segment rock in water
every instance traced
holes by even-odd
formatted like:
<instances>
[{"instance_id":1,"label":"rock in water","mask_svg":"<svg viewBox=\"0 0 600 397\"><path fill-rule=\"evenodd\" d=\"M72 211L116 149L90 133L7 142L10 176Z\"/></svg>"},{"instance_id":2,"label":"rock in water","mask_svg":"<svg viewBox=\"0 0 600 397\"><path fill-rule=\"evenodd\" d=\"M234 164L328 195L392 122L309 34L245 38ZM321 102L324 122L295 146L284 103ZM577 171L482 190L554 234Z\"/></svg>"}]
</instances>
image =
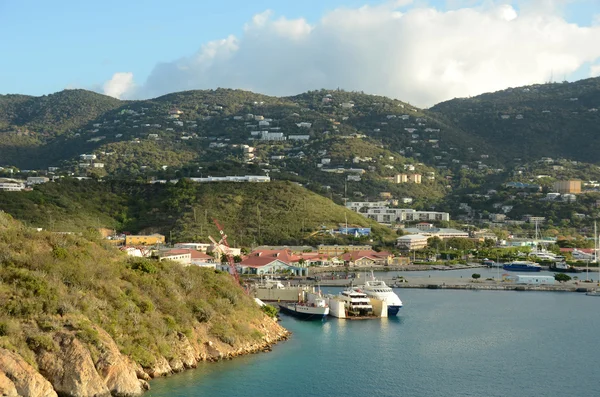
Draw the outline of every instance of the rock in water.
<instances>
[{"instance_id":1,"label":"rock in water","mask_svg":"<svg viewBox=\"0 0 600 397\"><path fill-rule=\"evenodd\" d=\"M50 381L56 391L62 395L74 397L110 397L110 392L101 376L98 373L95 367L89 351L74 335L64 332L60 332L55 335L54 339L59 346L59 350L55 352L43 351L37 354L37 360L40 373Z\"/></svg>"},{"instance_id":2,"label":"rock in water","mask_svg":"<svg viewBox=\"0 0 600 397\"><path fill-rule=\"evenodd\" d=\"M7 392L12 392L11 382L18 395L26 397L57 397L57 394L50 383L30 365L19 356L5 349L0 348L0 375L2 375L10 381L10 383L2 380L2 376L0 376L0 390L5 387ZM6 394L9 396L12 394Z\"/></svg>"}]
</instances>

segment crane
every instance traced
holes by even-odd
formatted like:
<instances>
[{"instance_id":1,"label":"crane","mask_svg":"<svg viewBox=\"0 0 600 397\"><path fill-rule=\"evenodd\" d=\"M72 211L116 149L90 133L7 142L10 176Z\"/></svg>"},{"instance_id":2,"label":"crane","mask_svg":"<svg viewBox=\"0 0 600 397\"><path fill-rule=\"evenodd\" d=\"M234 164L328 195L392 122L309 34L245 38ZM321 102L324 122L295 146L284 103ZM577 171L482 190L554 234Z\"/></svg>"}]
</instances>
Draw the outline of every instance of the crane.
<instances>
[{"instance_id":1,"label":"crane","mask_svg":"<svg viewBox=\"0 0 600 397\"><path fill-rule=\"evenodd\" d=\"M229 264L230 273L239 285L240 281L239 276L233 257L230 252L230 247L227 241L227 236L224 232L223 228L215 218L213 221L219 231L221 237L218 243L216 240L209 235L209 238L221 255L226 257ZM225 245L226 249L223 248Z\"/></svg>"}]
</instances>

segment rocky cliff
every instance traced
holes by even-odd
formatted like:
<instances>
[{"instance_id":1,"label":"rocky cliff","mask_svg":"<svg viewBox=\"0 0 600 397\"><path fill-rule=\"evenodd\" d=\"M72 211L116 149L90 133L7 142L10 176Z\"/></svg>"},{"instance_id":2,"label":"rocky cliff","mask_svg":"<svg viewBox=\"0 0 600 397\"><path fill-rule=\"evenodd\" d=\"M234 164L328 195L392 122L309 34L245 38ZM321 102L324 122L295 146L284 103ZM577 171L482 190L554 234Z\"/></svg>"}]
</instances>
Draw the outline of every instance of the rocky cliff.
<instances>
[{"instance_id":1,"label":"rocky cliff","mask_svg":"<svg viewBox=\"0 0 600 397\"><path fill-rule=\"evenodd\" d=\"M0 397L47 397L66 396L71 397L138 396L149 389L148 381L156 377L165 376L195 367L199 361L215 361L270 350L272 345L288 338L289 333L273 320L265 316L259 330L263 336L261 340L253 343L244 343L232 346L222 342L216 338L206 339L206 330L201 327L195 328L190 338L183 334L174 335L169 342L175 353L172 357L158 357L152 365L144 367L122 354L111 336L99 327L94 327L99 336L99 342L89 345L78 338L75 332L64 330L58 331L53 335L51 347L39 347L35 352L35 362L30 364L24 358L9 350L0 347Z\"/></svg>"},{"instance_id":2,"label":"rocky cliff","mask_svg":"<svg viewBox=\"0 0 600 397\"><path fill-rule=\"evenodd\" d=\"M217 360L269 349L272 344L287 337L287 331L266 315L255 302L227 272L147 258L129 258L91 232L80 235L65 233L40 232L24 226L0 211L0 396L47 397L137 396L147 389L149 379L195 367L198 362Z\"/></svg>"}]
</instances>

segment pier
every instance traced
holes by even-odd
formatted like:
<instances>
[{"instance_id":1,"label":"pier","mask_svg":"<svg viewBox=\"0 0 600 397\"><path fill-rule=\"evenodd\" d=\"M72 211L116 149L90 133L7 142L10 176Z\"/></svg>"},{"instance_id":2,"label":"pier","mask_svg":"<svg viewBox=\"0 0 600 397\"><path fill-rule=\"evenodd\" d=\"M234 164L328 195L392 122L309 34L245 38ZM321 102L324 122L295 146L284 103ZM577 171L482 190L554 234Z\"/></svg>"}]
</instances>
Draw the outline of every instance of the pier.
<instances>
[{"instance_id":1,"label":"pier","mask_svg":"<svg viewBox=\"0 0 600 397\"><path fill-rule=\"evenodd\" d=\"M507 280L474 280L470 278L464 278L438 276L434 277L407 277L403 283L400 279L389 279L383 278L387 285L394 288L446 289L467 290L489 290L512 291L545 291L576 292L583 293L594 290L599 287L597 282L570 281L563 283L556 282L556 284L550 285L535 285L519 284L513 281ZM323 280L317 283L322 287L346 287L352 284L357 285L362 280L344 279L336 279L334 280ZM316 282L309 281L307 282L316 285Z\"/></svg>"}]
</instances>

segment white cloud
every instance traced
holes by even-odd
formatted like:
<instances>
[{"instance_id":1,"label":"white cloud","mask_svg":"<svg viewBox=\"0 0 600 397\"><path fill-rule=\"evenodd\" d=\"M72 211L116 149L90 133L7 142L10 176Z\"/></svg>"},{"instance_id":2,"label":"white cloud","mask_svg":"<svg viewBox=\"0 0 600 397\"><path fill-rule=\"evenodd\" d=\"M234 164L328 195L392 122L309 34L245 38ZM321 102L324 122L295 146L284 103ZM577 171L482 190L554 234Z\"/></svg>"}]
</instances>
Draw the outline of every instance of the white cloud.
<instances>
[{"instance_id":1,"label":"white cloud","mask_svg":"<svg viewBox=\"0 0 600 397\"><path fill-rule=\"evenodd\" d=\"M600 77L600 62L599 64L593 65L590 68L590 77Z\"/></svg>"},{"instance_id":2,"label":"white cloud","mask_svg":"<svg viewBox=\"0 0 600 397\"><path fill-rule=\"evenodd\" d=\"M428 106L443 100L497 90L503 88L547 81L551 75L568 75L600 58L600 46L596 43L600 33L600 26L582 27L567 22L552 10L569 0L528 0L519 13L510 5L491 2L487 5L463 8L444 12L428 6L414 6L400 10L395 6L406 1L384 3L380 6L365 6L358 8L340 8L329 12L313 25L302 19L275 18L270 10L257 15L245 25L242 35L203 44L195 55L156 65L146 82L133 94L131 76L118 74L107 84L115 96L151 97L182 90L223 87L248 89L270 95L292 95L311 89L338 87L399 98L423 106Z\"/></svg>"},{"instance_id":3,"label":"white cloud","mask_svg":"<svg viewBox=\"0 0 600 397\"><path fill-rule=\"evenodd\" d=\"M133 78L133 73L129 72L118 72L113 75L111 79L104 83L103 88L103 94L114 97L120 99L125 95L127 95L131 93L135 86Z\"/></svg>"}]
</instances>

